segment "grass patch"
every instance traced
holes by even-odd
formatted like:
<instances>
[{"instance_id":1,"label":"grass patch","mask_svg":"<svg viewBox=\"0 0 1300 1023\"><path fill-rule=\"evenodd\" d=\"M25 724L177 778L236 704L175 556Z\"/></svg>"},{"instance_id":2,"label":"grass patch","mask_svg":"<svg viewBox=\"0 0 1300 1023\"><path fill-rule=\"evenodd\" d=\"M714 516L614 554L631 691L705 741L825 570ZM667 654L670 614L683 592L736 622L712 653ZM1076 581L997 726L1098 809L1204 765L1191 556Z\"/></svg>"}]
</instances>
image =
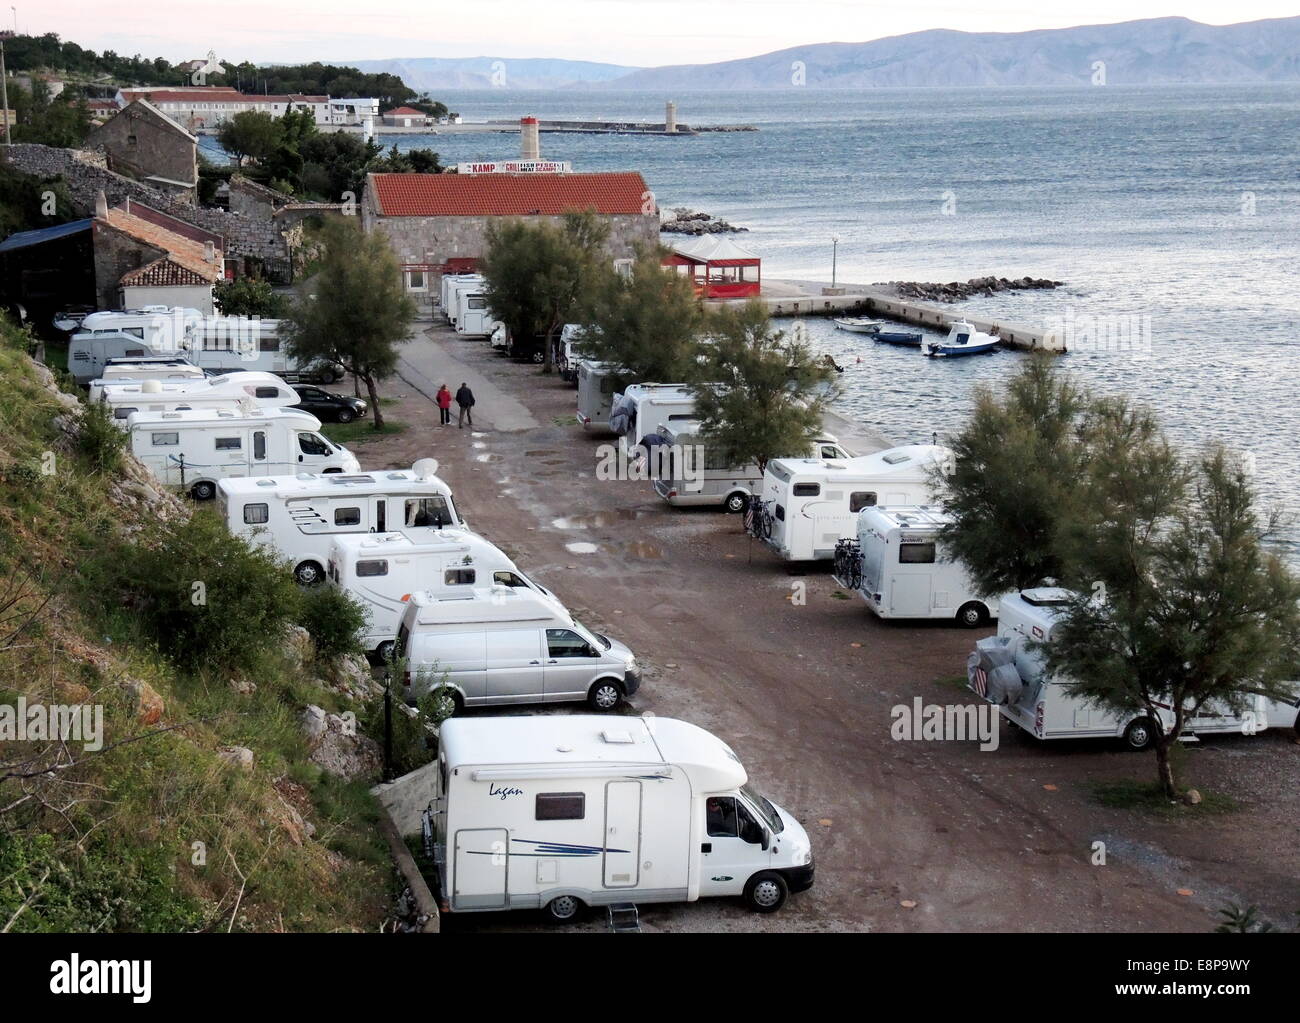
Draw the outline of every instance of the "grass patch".
<instances>
[{"instance_id":1,"label":"grass patch","mask_svg":"<svg viewBox=\"0 0 1300 1023\"><path fill-rule=\"evenodd\" d=\"M946 676L935 681L940 687L957 690L970 694L969 681L965 674L958 675Z\"/></svg>"},{"instance_id":2,"label":"grass patch","mask_svg":"<svg viewBox=\"0 0 1300 1023\"><path fill-rule=\"evenodd\" d=\"M1107 808L1133 810L1171 819L1189 819L1235 813L1239 808L1237 802L1225 794L1198 789L1202 798L1200 803L1192 805L1182 800L1171 802L1157 783L1124 780L1120 781L1095 783L1092 788L1094 799Z\"/></svg>"},{"instance_id":3,"label":"grass patch","mask_svg":"<svg viewBox=\"0 0 1300 1023\"><path fill-rule=\"evenodd\" d=\"M386 419L382 428L375 430L372 418L368 417L345 424L337 423L322 424L322 433L333 442L346 446L366 443L386 436L404 433L408 427L404 422Z\"/></svg>"},{"instance_id":4,"label":"grass patch","mask_svg":"<svg viewBox=\"0 0 1300 1023\"><path fill-rule=\"evenodd\" d=\"M575 417L556 416L552 418L552 425L562 427L576 427L578 424Z\"/></svg>"}]
</instances>

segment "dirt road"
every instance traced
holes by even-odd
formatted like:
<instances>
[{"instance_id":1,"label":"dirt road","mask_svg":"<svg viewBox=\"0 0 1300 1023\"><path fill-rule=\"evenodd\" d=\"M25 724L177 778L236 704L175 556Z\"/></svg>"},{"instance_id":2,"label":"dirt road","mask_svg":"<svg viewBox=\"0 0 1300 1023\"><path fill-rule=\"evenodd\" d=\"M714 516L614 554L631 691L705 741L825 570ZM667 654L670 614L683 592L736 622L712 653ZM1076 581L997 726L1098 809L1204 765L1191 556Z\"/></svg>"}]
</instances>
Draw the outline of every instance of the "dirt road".
<instances>
[{"instance_id":1,"label":"dirt road","mask_svg":"<svg viewBox=\"0 0 1300 1023\"><path fill-rule=\"evenodd\" d=\"M596 479L597 439L574 423L575 390L534 367L501 360L487 346L435 328L407 345L400 376L386 389L403 397L387 414L410 428L354 448L364 468L407 467L418 457L436 457L469 523L503 548L590 625L629 643L648 672L632 712L681 717L711 729L734 746L757 783L810 830L817 862L817 884L774 917L753 915L725 900L642 909L646 930L1093 930L1209 930L1217 910L1230 902L1258 904L1265 915L1289 927L1300 904L1300 748L1283 735L1213 739L1188 750L1183 767L1187 780L1238 801L1237 812L1194 820L1098 805L1092 788L1100 781L1153 777L1153 759L1093 743L1041 746L1003 723L999 750L980 752L974 743L894 741L890 709L920 696L928 703L970 703L970 695L957 681L977 633L944 624L902 625L877 621L820 566L791 570L744 536L736 516L668 508L646 483ZM454 391L465 380L478 395L474 430L440 426L429 398L444 381ZM448 924L473 930L537 927L530 914L489 914ZM806 584L806 603L793 599L796 583ZM1095 864L1099 842L1105 844L1105 864Z\"/></svg>"}]
</instances>

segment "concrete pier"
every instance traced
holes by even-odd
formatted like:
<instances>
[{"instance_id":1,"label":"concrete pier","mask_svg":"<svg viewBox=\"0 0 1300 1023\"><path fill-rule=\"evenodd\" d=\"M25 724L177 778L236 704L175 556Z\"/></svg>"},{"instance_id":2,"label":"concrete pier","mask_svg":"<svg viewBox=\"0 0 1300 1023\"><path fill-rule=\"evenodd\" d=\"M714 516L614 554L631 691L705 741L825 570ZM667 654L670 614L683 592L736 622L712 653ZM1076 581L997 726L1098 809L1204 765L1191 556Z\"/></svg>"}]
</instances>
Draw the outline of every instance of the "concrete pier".
<instances>
[{"instance_id":1,"label":"concrete pier","mask_svg":"<svg viewBox=\"0 0 1300 1023\"><path fill-rule=\"evenodd\" d=\"M847 285L834 289L842 294L820 294L824 286L812 282L764 281L760 300L774 317L821 316L837 316L849 314L870 314L946 333L954 320L964 320L980 331L998 336L1005 345L1022 350L1065 352L1064 339L1041 328L969 314L957 306L947 306L902 299L881 289L858 285Z\"/></svg>"}]
</instances>

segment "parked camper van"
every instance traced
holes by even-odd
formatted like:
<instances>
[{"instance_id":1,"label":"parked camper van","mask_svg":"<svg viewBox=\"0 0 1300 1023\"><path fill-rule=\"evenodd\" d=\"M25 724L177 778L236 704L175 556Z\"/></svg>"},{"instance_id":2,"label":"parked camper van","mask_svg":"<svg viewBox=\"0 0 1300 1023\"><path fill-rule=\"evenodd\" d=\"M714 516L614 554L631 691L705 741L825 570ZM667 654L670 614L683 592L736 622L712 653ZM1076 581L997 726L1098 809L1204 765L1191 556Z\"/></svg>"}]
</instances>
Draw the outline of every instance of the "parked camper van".
<instances>
[{"instance_id":1,"label":"parked camper van","mask_svg":"<svg viewBox=\"0 0 1300 1023\"><path fill-rule=\"evenodd\" d=\"M186 380L203 380L208 374L181 356L156 356L131 359L113 359L108 361L99 377L89 382L88 402L98 402L102 394L104 384L141 383L147 380L175 381Z\"/></svg>"},{"instance_id":2,"label":"parked camper van","mask_svg":"<svg viewBox=\"0 0 1300 1023\"><path fill-rule=\"evenodd\" d=\"M839 540L857 535L857 516L862 509L878 505L919 505L932 503L930 473L935 465L946 465L952 456L948 449L930 444L898 447L851 459L773 459L766 468L760 502L749 517L750 531L786 560L832 559Z\"/></svg>"},{"instance_id":3,"label":"parked camper van","mask_svg":"<svg viewBox=\"0 0 1300 1023\"><path fill-rule=\"evenodd\" d=\"M281 379L267 372L237 372L219 376L169 381L154 379L137 382L108 382L99 386L99 401L110 408L115 418L124 429L129 415L138 411L169 411L183 409L237 409L242 407L285 408L298 403L299 395Z\"/></svg>"},{"instance_id":4,"label":"parked camper van","mask_svg":"<svg viewBox=\"0 0 1300 1023\"><path fill-rule=\"evenodd\" d=\"M557 367L563 380L578 386L578 364L581 358L578 353L577 349L583 339L584 329L582 325L569 323L563 326L559 341L559 352L557 360Z\"/></svg>"},{"instance_id":5,"label":"parked camper van","mask_svg":"<svg viewBox=\"0 0 1300 1023\"><path fill-rule=\"evenodd\" d=\"M1050 643L1059 608L1069 601L1069 591L1054 587L1041 587L1006 596L1000 602L998 636L980 641L967 664L970 688L984 699L990 699L987 681L988 671L981 665L981 650L1006 650L1021 682L1019 697L999 704L1000 714L1040 740L1071 738L1121 738L1129 749L1146 749L1155 738L1157 727L1167 732L1173 722L1172 710L1161 710L1158 723L1143 714L1118 715L1109 709L1096 707L1068 692L1068 681L1045 675L1043 655L1033 643ZM1184 726L1188 734L1249 733L1269 727L1267 700L1256 696L1248 712L1253 716L1252 722L1223 706L1206 706Z\"/></svg>"},{"instance_id":6,"label":"parked camper van","mask_svg":"<svg viewBox=\"0 0 1300 1023\"><path fill-rule=\"evenodd\" d=\"M448 286L444 312L453 326L459 327L466 309L468 295L475 294L481 295L485 282L483 275L471 274L456 277Z\"/></svg>"},{"instance_id":7,"label":"parked camper van","mask_svg":"<svg viewBox=\"0 0 1300 1023\"><path fill-rule=\"evenodd\" d=\"M578 388L577 403L577 420L587 432L610 433L610 418L613 400L620 378L615 368L607 363L595 360L581 359L577 367Z\"/></svg>"},{"instance_id":8,"label":"parked camper van","mask_svg":"<svg viewBox=\"0 0 1300 1023\"><path fill-rule=\"evenodd\" d=\"M469 337L489 337L501 323L494 315L488 305L486 296L481 291L471 291L461 295L456 330L458 334Z\"/></svg>"},{"instance_id":9,"label":"parked camper van","mask_svg":"<svg viewBox=\"0 0 1300 1023\"><path fill-rule=\"evenodd\" d=\"M351 452L319 435L320 420L299 410L282 408L247 410L209 409L134 413L127 419L132 451L162 483L185 487L197 501L214 498L219 480L234 477L273 475L296 469L306 472L355 473L360 467Z\"/></svg>"},{"instance_id":10,"label":"parked camper van","mask_svg":"<svg viewBox=\"0 0 1300 1023\"><path fill-rule=\"evenodd\" d=\"M438 877L438 896L445 912L539 909L555 923L575 919L584 907L621 903L692 902L707 896L741 897L751 909L765 913L779 910L790 893L811 889L815 876L809 835L791 813L768 800L751 781L741 761L726 743L695 725L670 718L614 718L580 715L452 718L441 725L438 762L425 768L432 792L424 818Z\"/></svg>"},{"instance_id":11,"label":"parked camper van","mask_svg":"<svg viewBox=\"0 0 1300 1023\"><path fill-rule=\"evenodd\" d=\"M496 585L527 588L559 604L551 592L528 578L500 549L482 537L463 529L439 530L436 540L417 542L400 533L354 533L333 535L327 572L330 583L351 594L368 609L368 624L361 638L365 649L385 661L393 655L394 642L406 603L413 593L421 592L447 596L462 595L477 586Z\"/></svg>"},{"instance_id":12,"label":"parked camper van","mask_svg":"<svg viewBox=\"0 0 1300 1023\"><path fill-rule=\"evenodd\" d=\"M655 467L660 471L653 484L656 493L672 506L719 506L732 513L744 512L751 496L761 493L763 475L755 462L745 466L728 466L725 459L711 455L698 439L699 422L693 420L670 422L660 426L657 432L664 442L654 450L668 452ZM831 434L824 434L814 440L810 456L826 460L838 460L853 457Z\"/></svg>"},{"instance_id":13,"label":"parked camper van","mask_svg":"<svg viewBox=\"0 0 1300 1023\"><path fill-rule=\"evenodd\" d=\"M611 711L638 690L642 673L631 652L624 644L591 632L570 617L555 599L529 589L497 586L475 588L470 595L451 597L436 593L412 595L398 629L397 654L407 662L404 679L408 701L420 699L431 685L430 672L444 673L459 705L472 706L524 703L548 703L586 700L594 710Z\"/></svg>"},{"instance_id":14,"label":"parked camper van","mask_svg":"<svg viewBox=\"0 0 1300 1023\"><path fill-rule=\"evenodd\" d=\"M962 563L946 558L938 539L941 531L952 519L939 509L925 506L893 507L866 507L858 515L857 538L840 540L835 553L835 579L839 584L860 594L870 609L882 619L952 619L966 627L978 627L997 617L999 602L979 597Z\"/></svg>"},{"instance_id":15,"label":"parked camper van","mask_svg":"<svg viewBox=\"0 0 1300 1023\"><path fill-rule=\"evenodd\" d=\"M617 422L612 424L615 431L627 437L629 446L637 445L644 436L655 434L660 426L687 422L694 419L694 395L685 384L637 383L626 387L621 395L630 416L626 429L621 431ZM616 406L620 396L615 394Z\"/></svg>"},{"instance_id":16,"label":"parked camper van","mask_svg":"<svg viewBox=\"0 0 1300 1023\"><path fill-rule=\"evenodd\" d=\"M295 579L304 586L324 582L332 540L338 534L400 533L418 544L436 542L444 529L466 525L457 512L449 486L436 475L437 462L430 459L417 461L410 470L389 470L351 474L322 474L222 480L218 487L220 514L229 531L268 548L292 566Z\"/></svg>"},{"instance_id":17,"label":"parked camper van","mask_svg":"<svg viewBox=\"0 0 1300 1023\"><path fill-rule=\"evenodd\" d=\"M77 382L84 385L101 376L109 360L182 355L201 369L223 371L261 371L273 373L291 382L310 379L330 382L342 378L342 367L322 361L301 367L281 345L278 321L238 317L202 317L196 310L153 308L127 313L98 312L87 316L69 342L68 366Z\"/></svg>"}]
</instances>

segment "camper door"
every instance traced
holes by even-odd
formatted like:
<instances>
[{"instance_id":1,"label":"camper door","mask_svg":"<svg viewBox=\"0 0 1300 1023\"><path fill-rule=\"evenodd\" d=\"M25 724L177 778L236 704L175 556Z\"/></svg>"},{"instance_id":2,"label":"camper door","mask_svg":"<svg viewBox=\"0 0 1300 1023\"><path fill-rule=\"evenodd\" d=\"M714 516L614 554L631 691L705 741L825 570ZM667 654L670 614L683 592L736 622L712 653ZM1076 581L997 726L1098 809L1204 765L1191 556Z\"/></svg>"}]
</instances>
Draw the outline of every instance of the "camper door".
<instances>
[{"instance_id":1,"label":"camper door","mask_svg":"<svg viewBox=\"0 0 1300 1023\"><path fill-rule=\"evenodd\" d=\"M750 876L769 865L771 848L763 849L765 830L738 794L705 796L705 831L701 846L700 896L741 895Z\"/></svg>"},{"instance_id":2,"label":"camper door","mask_svg":"<svg viewBox=\"0 0 1300 1023\"><path fill-rule=\"evenodd\" d=\"M453 855L454 859L452 905L455 910L487 910L507 908L507 890L509 875L509 834L505 828L460 829L455 833Z\"/></svg>"}]
</instances>

